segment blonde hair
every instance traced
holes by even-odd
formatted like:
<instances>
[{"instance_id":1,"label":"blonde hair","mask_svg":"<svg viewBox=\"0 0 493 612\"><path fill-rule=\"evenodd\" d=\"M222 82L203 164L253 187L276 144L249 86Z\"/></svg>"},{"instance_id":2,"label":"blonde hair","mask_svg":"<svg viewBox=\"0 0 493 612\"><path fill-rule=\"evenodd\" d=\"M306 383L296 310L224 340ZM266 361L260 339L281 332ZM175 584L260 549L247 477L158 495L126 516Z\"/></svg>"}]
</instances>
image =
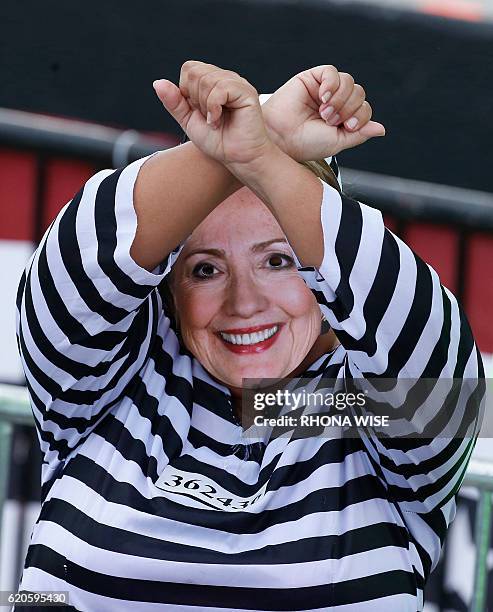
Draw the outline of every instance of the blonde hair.
<instances>
[{"instance_id":1,"label":"blonde hair","mask_svg":"<svg viewBox=\"0 0 493 612\"><path fill-rule=\"evenodd\" d=\"M333 187L341 194L341 188L334 172L330 165L329 165L325 159L321 160L313 161L304 161L300 163L309 169L316 176L328 184Z\"/></svg>"}]
</instances>

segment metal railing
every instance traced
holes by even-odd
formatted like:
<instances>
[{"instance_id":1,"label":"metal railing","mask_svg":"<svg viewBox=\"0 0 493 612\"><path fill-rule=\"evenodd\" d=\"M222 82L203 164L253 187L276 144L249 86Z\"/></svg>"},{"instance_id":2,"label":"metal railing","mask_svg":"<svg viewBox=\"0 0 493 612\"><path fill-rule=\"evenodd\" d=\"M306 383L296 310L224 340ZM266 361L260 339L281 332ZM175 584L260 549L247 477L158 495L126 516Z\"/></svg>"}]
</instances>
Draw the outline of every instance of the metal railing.
<instances>
[{"instance_id":1,"label":"metal railing","mask_svg":"<svg viewBox=\"0 0 493 612\"><path fill-rule=\"evenodd\" d=\"M17 425L27 425L34 426L34 418L31 409L27 389L28 388L11 385L0 384L0 553L2 549L2 523L4 506L7 496L10 471L10 460L14 426Z\"/></svg>"}]
</instances>

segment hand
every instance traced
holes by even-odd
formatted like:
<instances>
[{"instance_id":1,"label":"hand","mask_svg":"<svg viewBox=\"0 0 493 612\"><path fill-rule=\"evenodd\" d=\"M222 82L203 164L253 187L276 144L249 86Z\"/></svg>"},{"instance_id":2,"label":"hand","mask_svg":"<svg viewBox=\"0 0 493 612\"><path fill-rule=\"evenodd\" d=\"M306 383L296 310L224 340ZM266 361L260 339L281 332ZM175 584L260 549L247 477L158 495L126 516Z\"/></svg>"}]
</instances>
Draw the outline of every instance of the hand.
<instances>
[{"instance_id":1,"label":"hand","mask_svg":"<svg viewBox=\"0 0 493 612\"><path fill-rule=\"evenodd\" d=\"M285 152L298 161L322 159L336 154L346 149L357 146L373 137L386 135L383 124L371 121L372 111L370 104L364 99L366 95L363 87L355 83L353 77L346 73L339 73L334 66L324 65L301 72L289 80L280 88L263 104L262 109L270 138ZM328 116L331 106L335 110ZM351 120L358 122L353 126Z\"/></svg>"},{"instance_id":2,"label":"hand","mask_svg":"<svg viewBox=\"0 0 493 612\"><path fill-rule=\"evenodd\" d=\"M225 164L247 164L261 155L263 151L273 146L268 136L258 98L258 93L250 83L236 73L197 61L188 61L183 64L180 76L179 87L167 80L155 81L154 86L157 94L164 106L177 121L193 143L205 154Z\"/></svg>"}]
</instances>

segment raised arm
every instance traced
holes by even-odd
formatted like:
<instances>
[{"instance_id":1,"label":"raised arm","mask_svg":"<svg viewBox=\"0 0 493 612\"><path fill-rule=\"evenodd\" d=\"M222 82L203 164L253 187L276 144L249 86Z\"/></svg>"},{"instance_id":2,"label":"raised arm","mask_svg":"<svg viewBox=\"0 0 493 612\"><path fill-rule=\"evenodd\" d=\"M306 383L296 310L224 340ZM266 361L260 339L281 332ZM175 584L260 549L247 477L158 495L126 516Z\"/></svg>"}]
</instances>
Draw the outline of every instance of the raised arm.
<instances>
[{"instance_id":1,"label":"raised arm","mask_svg":"<svg viewBox=\"0 0 493 612\"><path fill-rule=\"evenodd\" d=\"M168 81L159 81L159 87L166 88L162 97L166 107L201 151L221 163L241 182L253 190L270 209L279 221L304 265L318 265L322 260L323 240L320 216L322 194L320 181L297 161L319 159L334 155L343 150L360 144L372 137L385 135L385 127L371 120L371 108L365 100L365 92L348 74L338 72L333 66L320 66L300 73L291 79L270 98L261 112L256 91L252 85L235 73L199 62L187 62L182 69L179 89ZM181 92L188 103L187 107L169 103L173 92L177 98ZM331 105L334 110L332 114L326 114Z\"/></svg>"}]
</instances>

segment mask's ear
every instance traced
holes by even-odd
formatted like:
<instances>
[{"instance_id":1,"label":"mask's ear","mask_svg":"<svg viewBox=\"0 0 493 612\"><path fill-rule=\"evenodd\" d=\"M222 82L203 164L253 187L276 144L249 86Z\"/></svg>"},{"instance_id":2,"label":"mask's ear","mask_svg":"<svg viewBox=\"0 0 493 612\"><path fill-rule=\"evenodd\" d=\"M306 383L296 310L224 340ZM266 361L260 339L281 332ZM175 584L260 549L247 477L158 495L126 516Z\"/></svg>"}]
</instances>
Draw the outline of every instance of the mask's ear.
<instances>
[{"instance_id":1,"label":"mask's ear","mask_svg":"<svg viewBox=\"0 0 493 612\"><path fill-rule=\"evenodd\" d=\"M170 286L171 278L170 280L170 275L167 275L161 282L158 286L158 290L160 295L163 302L163 308L166 314L170 319L172 329L179 335L179 322L177 314L173 295Z\"/></svg>"}]
</instances>

